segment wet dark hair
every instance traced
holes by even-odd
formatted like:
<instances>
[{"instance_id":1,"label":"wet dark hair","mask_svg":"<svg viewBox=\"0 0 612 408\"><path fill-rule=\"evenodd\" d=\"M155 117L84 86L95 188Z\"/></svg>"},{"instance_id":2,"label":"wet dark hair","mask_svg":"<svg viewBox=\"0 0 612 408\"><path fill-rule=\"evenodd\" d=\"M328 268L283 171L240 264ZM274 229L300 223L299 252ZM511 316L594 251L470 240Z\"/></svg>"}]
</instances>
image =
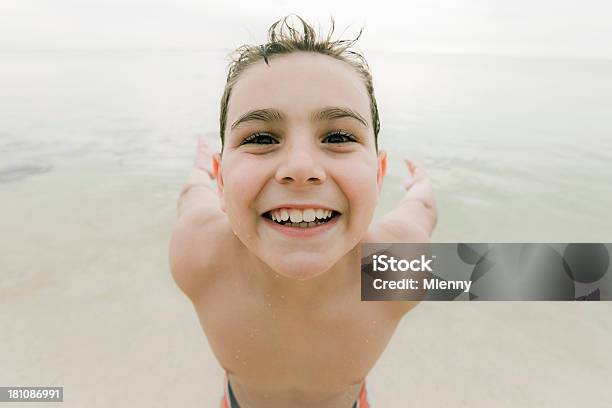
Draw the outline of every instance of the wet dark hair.
<instances>
[{"instance_id":1,"label":"wet dark hair","mask_svg":"<svg viewBox=\"0 0 612 408\"><path fill-rule=\"evenodd\" d=\"M318 36L313 27L298 15L291 14L273 23L268 30L268 42L261 45L243 45L237 48L230 56L230 63L224 92L221 99L220 122L220 135L223 148L227 117L228 105L232 90L242 72L251 65L263 59L268 66L270 57L302 51L318 53L332 57L350 64L361 77L369 96L373 128L376 148L380 124L376 99L374 93L372 77L368 64L363 55L351 48L362 35L363 27L355 38L350 40L331 40L335 26L333 18L331 18L331 27L326 36ZM292 20L293 15L298 21Z\"/></svg>"}]
</instances>

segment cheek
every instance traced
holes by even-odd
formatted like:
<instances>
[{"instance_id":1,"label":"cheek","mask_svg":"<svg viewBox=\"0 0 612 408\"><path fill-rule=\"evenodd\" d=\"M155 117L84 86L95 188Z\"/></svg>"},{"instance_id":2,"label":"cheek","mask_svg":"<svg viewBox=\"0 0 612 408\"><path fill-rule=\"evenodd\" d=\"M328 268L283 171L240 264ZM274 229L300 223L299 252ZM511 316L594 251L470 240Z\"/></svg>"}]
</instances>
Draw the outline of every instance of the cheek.
<instances>
[{"instance_id":1,"label":"cheek","mask_svg":"<svg viewBox=\"0 0 612 408\"><path fill-rule=\"evenodd\" d=\"M363 160L359 165L355 165L356 162L346 163L341 170L342 177L339 182L343 191L349 201L350 209L353 213L357 213L360 216L364 216L373 211L378 200L377 175L376 161L367 161Z\"/></svg>"},{"instance_id":2,"label":"cheek","mask_svg":"<svg viewBox=\"0 0 612 408\"><path fill-rule=\"evenodd\" d=\"M253 205L265 182L265 175L261 166L257 166L247 159L242 160L228 161L227 166L227 170L224 174L224 201L230 221L234 220L236 224L244 225L244 223L248 223L255 213Z\"/></svg>"}]
</instances>

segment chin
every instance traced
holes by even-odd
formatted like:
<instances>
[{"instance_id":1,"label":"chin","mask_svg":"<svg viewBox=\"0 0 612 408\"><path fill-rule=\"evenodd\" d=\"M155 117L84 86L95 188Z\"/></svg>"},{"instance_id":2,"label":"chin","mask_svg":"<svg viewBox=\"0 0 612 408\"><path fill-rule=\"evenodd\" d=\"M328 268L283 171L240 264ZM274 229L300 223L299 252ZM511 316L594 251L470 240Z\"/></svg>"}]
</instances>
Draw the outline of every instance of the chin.
<instances>
[{"instance_id":1,"label":"chin","mask_svg":"<svg viewBox=\"0 0 612 408\"><path fill-rule=\"evenodd\" d=\"M323 259L315 254L306 254L301 254L301 256L285 256L280 259L276 258L266 263L277 273L287 278L298 280L306 280L314 278L321 275L331 269L337 260L329 259Z\"/></svg>"}]
</instances>

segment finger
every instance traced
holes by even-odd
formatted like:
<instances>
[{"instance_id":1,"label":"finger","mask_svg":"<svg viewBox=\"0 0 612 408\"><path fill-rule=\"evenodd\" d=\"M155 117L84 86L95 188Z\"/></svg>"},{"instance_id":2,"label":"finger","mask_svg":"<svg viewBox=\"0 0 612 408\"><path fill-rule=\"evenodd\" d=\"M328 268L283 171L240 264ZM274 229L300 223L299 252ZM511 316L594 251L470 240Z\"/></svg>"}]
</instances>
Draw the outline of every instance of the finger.
<instances>
[{"instance_id":1,"label":"finger","mask_svg":"<svg viewBox=\"0 0 612 408\"><path fill-rule=\"evenodd\" d=\"M201 135L198 138L198 150L202 152L207 153L209 150L210 145L209 144L205 136Z\"/></svg>"},{"instance_id":2,"label":"finger","mask_svg":"<svg viewBox=\"0 0 612 408\"><path fill-rule=\"evenodd\" d=\"M416 162L417 161L405 159L414 178L426 178L427 174L423 166Z\"/></svg>"},{"instance_id":3,"label":"finger","mask_svg":"<svg viewBox=\"0 0 612 408\"><path fill-rule=\"evenodd\" d=\"M413 161L409 159L404 159L405 162L411 174L414 174L417 167L414 161Z\"/></svg>"},{"instance_id":4,"label":"finger","mask_svg":"<svg viewBox=\"0 0 612 408\"><path fill-rule=\"evenodd\" d=\"M203 146L199 144L195 159L196 167L203 168L207 168L212 166L212 154L211 154L207 144Z\"/></svg>"},{"instance_id":5,"label":"finger","mask_svg":"<svg viewBox=\"0 0 612 408\"><path fill-rule=\"evenodd\" d=\"M404 159L405 162L408 168L409 173L412 179L417 178L419 174L419 168L414 161L413 161L409 159Z\"/></svg>"}]
</instances>

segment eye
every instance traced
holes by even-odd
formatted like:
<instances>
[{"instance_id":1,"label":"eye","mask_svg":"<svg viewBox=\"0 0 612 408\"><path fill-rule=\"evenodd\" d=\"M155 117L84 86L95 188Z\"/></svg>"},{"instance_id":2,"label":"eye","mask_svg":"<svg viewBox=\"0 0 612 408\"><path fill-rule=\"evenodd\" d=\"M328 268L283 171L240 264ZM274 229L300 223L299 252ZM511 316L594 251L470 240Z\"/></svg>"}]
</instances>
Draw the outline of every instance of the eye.
<instances>
[{"instance_id":1,"label":"eye","mask_svg":"<svg viewBox=\"0 0 612 408\"><path fill-rule=\"evenodd\" d=\"M268 134L264 133L256 133L249 136L242 141L241 145L250 144L266 145L273 144L278 144L278 141Z\"/></svg>"},{"instance_id":2,"label":"eye","mask_svg":"<svg viewBox=\"0 0 612 408\"><path fill-rule=\"evenodd\" d=\"M323 141L326 143L331 143L336 144L341 143L354 142L356 141L355 137L351 134L345 131L337 130L327 134Z\"/></svg>"}]
</instances>

